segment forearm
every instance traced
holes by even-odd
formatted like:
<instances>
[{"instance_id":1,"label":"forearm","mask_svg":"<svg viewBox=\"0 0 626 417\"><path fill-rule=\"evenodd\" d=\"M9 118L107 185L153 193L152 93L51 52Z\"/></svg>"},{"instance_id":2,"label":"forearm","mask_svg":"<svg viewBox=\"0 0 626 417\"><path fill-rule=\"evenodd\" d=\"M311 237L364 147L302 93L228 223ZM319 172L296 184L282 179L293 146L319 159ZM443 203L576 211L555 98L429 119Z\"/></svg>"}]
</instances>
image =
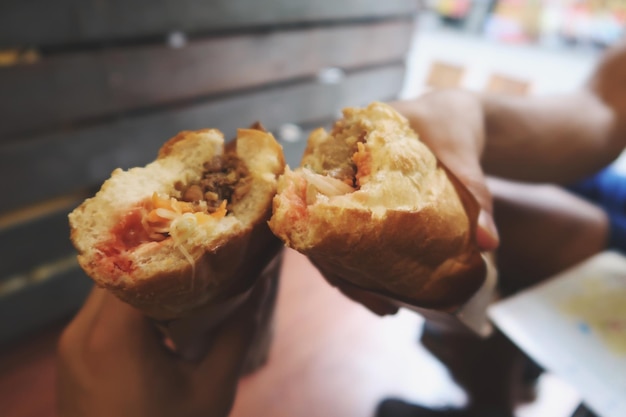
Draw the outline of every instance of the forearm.
<instances>
[{"instance_id":1,"label":"forearm","mask_svg":"<svg viewBox=\"0 0 626 417\"><path fill-rule=\"evenodd\" d=\"M484 111L486 140L483 155L483 167L488 174L516 180L564 183L573 181L597 171L617 157L623 148L626 140L626 134L616 112L597 97L590 88L574 93L560 96L523 98L485 95L481 97Z\"/></svg>"},{"instance_id":2,"label":"forearm","mask_svg":"<svg viewBox=\"0 0 626 417\"><path fill-rule=\"evenodd\" d=\"M524 98L489 95L480 95L484 115L486 139L483 155L483 166L488 174L519 180L566 183L592 173L605 166L618 156L626 144L626 41L610 50L601 61L587 86L574 93L543 97Z\"/></svg>"}]
</instances>

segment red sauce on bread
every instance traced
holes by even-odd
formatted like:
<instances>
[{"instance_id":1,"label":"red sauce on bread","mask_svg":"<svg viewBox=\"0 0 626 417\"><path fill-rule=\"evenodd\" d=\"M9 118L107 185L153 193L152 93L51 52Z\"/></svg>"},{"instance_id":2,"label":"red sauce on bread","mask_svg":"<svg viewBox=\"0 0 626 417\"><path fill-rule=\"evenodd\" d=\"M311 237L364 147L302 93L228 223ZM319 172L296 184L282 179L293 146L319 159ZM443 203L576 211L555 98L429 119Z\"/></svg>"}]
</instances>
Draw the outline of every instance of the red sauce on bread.
<instances>
[{"instance_id":1,"label":"red sauce on bread","mask_svg":"<svg viewBox=\"0 0 626 417\"><path fill-rule=\"evenodd\" d=\"M144 243L152 241L142 224L142 218L145 212L141 206L126 213L116 224L111 230L111 238L99 246L98 249L103 255L99 261L102 268L108 271L112 276L117 272L128 273L132 271L133 263L126 254L126 252Z\"/></svg>"}]
</instances>

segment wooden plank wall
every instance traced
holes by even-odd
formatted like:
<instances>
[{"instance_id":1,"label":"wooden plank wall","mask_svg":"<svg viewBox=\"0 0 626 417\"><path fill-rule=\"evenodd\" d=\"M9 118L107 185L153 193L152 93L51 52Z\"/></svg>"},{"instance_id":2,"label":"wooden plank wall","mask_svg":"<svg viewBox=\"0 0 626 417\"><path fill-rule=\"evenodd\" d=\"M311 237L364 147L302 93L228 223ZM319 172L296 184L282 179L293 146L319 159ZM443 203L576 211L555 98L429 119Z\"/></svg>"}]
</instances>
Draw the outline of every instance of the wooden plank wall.
<instances>
[{"instance_id":1,"label":"wooden plank wall","mask_svg":"<svg viewBox=\"0 0 626 417\"><path fill-rule=\"evenodd\" d=\"M61 54L45 59L43 64L0 68L0 112L3 116L3 122L0 126L0 138L5 139L40 131L66 127L73 123L114 116L129 111L179 103L229 91L256 87L276 81L314 76L319 69L328 66L350 69L386 63L402 57L410 38L411 22L402 21L271 32L253 35L238 35L216 38L204 38L189 42L184 48L171 48L164 44L127 47L116 47L89 54L78 52Z\"/></svg>"},{"instance_id":2,"label":"wooden plank wall","mask_svg":"<svg viewBox=\"0 0 626 417\"><path fill-rule=\"evenodd\" d=\"M344 0L338 1L318 0L312 1L296 0L57 0L53 2L46 0L3 0L0 4L0 47L32 45L73 45L78 43L117 40L131 41L143 37L157 37L172 31L180 31L192 33L207 33L221 31L241 31L253 28L273 28L279 25L300 25L341 24L346 21L383 19L391 17L404 17L414 14L417 4L415 0Z\"/></svg>"},{"instance_id":3,"label":"wooden plank wall","mask_svg":"<svg viewBox=\"0 0 626 417\"><path fill-rule=\"evenodd\" d=\"M151 161L162 143L180 130L217 127L231 138L237 128L258 120L275 132L288 122L306 130L332 121L342 107L395 98L403 86L404 60L411 43L416 2L409 0L378 1L236 0L87 0L83 1L9 0L0 3L0 48L32 50L34 60L0 68L0 196L0 318L0 346L14 340L46 323L72 313L82 301L91 284L77 266L68 236L67 213L96 189L115 167L127 168ZM290 165L297 164L305 144L303 134L282 143ZM166 42L172 31L178 31L175 45Z\"/></svg>"}]
</instances>

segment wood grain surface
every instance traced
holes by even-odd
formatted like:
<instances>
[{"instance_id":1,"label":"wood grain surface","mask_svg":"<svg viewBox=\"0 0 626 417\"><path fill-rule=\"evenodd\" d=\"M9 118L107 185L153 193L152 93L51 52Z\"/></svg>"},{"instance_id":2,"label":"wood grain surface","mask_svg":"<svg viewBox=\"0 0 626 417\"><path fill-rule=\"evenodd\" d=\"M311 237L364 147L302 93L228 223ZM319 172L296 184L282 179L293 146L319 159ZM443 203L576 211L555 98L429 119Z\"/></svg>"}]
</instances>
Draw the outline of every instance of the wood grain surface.
<instances>
[{"instance_id":1,"label":"wood grain surface","mask_svg":"<svg viewBox=\"0 0 626 417\"><path fill-rule=\"evenodd\" d=\"M281 25L368 19L414 14L419 3L413 0L264 0L57 0L53 2L46 0L3 0L0 4L0 47L51 45L85 43L163 35L173 31L198 32L233 30Z\"/></svg>"},{"instance_id":2,"label":"wood grain surface","mask_svg":"<svg viewBox=\"0 0 626 417\"><path fill-rule=\"evenodd\" d=\"M89 50L46 57L35 63L0 68L0 113L4 116L0 127L0 137L5 141L44 130L64 128L72 124L120 114L134 110L152 108L221 93L230 92L305 77L314 77L320 69L327 67L354 69L402 60L409 48L413 26L412 21L399 20L379 23L302 29L256 34L238 34L194 40L180 48L172 48L163 43Z\"/></svg>"}]
</instances>

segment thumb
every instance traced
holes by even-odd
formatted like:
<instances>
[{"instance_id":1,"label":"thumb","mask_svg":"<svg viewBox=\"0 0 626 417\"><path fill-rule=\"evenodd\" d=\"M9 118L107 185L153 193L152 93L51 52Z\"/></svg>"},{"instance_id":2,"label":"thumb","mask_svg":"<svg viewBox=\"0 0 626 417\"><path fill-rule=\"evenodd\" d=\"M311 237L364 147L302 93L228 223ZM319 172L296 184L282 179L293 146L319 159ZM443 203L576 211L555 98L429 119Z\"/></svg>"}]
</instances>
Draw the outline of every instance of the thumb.
<instances>
[{"instance_id":1,"label":"thumb","mask_svg":"<svg viewBox=\"0 0 626 417\"><path fill-rule=\"evenodd\" d=\"M483 209L482 208L478 218L478 227L476 233L476 240L477 244L481 250L486 251L495 250L499 245L499 235L496 228L492 213L491 213Z\"/></svg>"},{"instance_id":2,"label":"thumb","mask_svg":"<svg viewBox=\"0 0 626 417\"><path fill-rule=\"evenodd\" d=\"M487 186L485 178L478 166L475 170L468 169L464 169L455 174L459 180L475 198L479 205L480 209L475 239L477 244L481 250L486 251L495 250L499 244L499 235L493 217L493 198Z\"/></svg>"},{"instance_id":3,"label":"thumb","mask_svg":"<svg viewBox=\"0 0 626 417\"><path fill-rule=\"evenodd\" d=\"M447 172L450 180L458 186L462 185L465 190L457 189L462 200L466 199L463 195L469 193L478 204L479 208L475 238L476 243L481 251L490 251L496 249L499 244L499 235L493 217L493 197L487 185L486 179L478 160L473 156L472 152L442 152L438 159L440 160Z\"/></svg>"}]
</instances>

